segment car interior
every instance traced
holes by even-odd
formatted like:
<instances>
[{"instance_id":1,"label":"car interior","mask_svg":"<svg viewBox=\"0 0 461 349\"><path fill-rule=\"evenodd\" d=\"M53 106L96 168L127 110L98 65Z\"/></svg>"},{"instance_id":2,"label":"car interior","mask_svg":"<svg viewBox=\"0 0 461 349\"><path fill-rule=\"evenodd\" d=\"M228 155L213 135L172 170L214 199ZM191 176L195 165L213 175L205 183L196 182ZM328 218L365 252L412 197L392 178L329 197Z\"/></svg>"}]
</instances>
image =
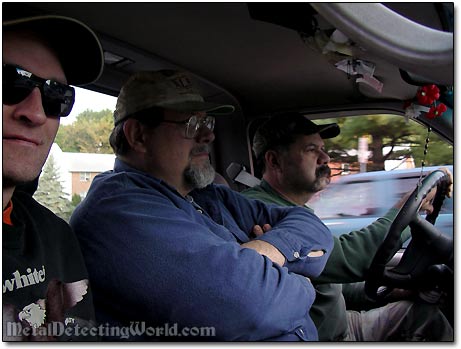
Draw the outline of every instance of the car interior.
<instances>
[{"instance_id":1,"label":"car interior","mask_svg":"<svg viewBox=\"0 0 461 349\"><path fill-rule=\"evenodd\" d=\"M93 28L101 40L105 54L105 69L100 79L85 88L115 96L130 74L137 71L173 68L188 70L195 77L206 100L236 105L237 109L234 115L217 119L213 158L216 169L226 177L226 168L233 162L243 165L251 174L255 171L249 142L258 120L276 112L299 111L314 119L342 116L385 113L404 114L402 102L414 97L419 86L429 82L445 86L452 86L454 77L453 36L453 3L368 3L352 5L337 3L73 3L33 3L3 4L9 10L24 14L52 14L72 16ZM368 74L370 82L356 82L352 66L349 73L336 66L345 60L362 70L361 62L371 62L373 74ZM453 127L440 122L433 125L434 130L440 130L446 140L453 143ZM336 44L330 37L337 29L343 33Z\"/></svg>"},{"instance_id":2,"label":"car interior","mask_svg":"<svg viewBox=\"0 0 461 349\"><path fill-rule=\"evenodd\" d=\"M98 80L84 88L114 96L132 73L143 70L180 69L190 72L206 100L236 106L233 115L217 117L211 156L212 163L233 189L239 190L258 183L260 177L251 148L253 134L262 121L276 113L295 111L321 123L324 119L375 114L390 114L408 118L405 102L413 99L422 85L436 84L444 97L453 91L454 79L454 7L453 3L252 3L233 2L225 3L182 3L31 2L27 3L3 3L3 12L34 15L51 14L69 16L82 21L96 32L102 43L105 60L104 72ZM395 237L390 237L373 263L374 274L385 277L369 279L368 288L371 297L379 297L380 286L399 287L407 286L403 279L419 280L430 264L433 277L441 281L432 287L444 286L452 294L446 308L454 308L453 265L453 239L437 242L437 258L419 258L420 263L409 263L412 259L430 255L429 248L420 241L414 242L413 252L397 270L384 270L384 266L391 257L386 254L395 244ZM450 146L454 146L453 100L448 98L442 101L449 107L443 117L428 119L422 113L413 115L412 119L440 136ZM391 230L396 237L402 225L416 224L418 228L427 232L423 241L434 240L438 233L419 220L416 205L411 203L406 217L401 216ZM428 181L424 190L443 185L447 177L435 176ZM451 253L451 259L441 258Z\"/></svg>"}]
</instances>

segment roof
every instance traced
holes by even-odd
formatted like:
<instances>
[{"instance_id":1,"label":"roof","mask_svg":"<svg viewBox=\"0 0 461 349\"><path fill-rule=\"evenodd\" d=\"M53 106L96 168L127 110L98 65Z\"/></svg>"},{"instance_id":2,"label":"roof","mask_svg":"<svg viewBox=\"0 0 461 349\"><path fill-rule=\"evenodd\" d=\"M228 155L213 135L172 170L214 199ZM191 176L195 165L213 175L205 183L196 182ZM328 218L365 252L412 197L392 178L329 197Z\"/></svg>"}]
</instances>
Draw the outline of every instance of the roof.
<instances>
[{"instance_id":1,"label":"roof","mask_svg":"<svg viewBox=\"0 0 461 349\"><path fill-rule=\"evenodd\" d=\"M401 107L400 102L414 97L418 89L413 80L449 85L453 83L454 52L451 28L439 17L454 5L447 3L443 9L435 3L352 3L247 3L229 2L225 3L99 2L46 2L4 5L4 12L34 12L39 14L50 13L72 17L82 21L96 31L102 43L106 57L106 66L100 79L87 88L117 96L122 85L131 74L136 71L175 68L185 69L193 74L205 100L240 106L248 118L290 110L315 112L319 108L332 110L361 103L370 102L370 110ZM381 91L362 81L357 82L335 65L346 57L373 63L373 76L383 84ZM318 41L327 40L337 27L347 29L347 49L325 49L318 46ZM140 35L140 33L161 33L161 35ZM342 23L343 18L350 19L349 24Z\"/></svg>"},{"instance_id":2,"label":"roof","mask_svg":"<svg viewBox=\"0 0 461 349\"><path fill-rule=\"evenodd\" d=\"M102 154L80 153L64 153L68 161L69 166L68 167L68 172L103 172L108 170L113 169L114 164L115 156L114 154Z\"/></svg>"}]
</instances>

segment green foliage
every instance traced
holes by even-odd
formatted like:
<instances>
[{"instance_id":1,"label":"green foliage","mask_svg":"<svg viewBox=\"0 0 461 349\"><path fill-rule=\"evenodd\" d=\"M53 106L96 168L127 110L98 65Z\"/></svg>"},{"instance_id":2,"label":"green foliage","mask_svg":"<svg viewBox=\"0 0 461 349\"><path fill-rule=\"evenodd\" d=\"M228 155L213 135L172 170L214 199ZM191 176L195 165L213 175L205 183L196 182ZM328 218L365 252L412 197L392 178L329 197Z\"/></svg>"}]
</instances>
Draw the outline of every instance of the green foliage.
<instances>
[{"instance_id":1,"label":"green foliage","mask_svg":"<svg viewBox=\"0 0 461 349\"><path fill-rule=\"evenodd\" d=\"M81 196L78 194L74 193L72 196L71 202L74 207L78 206L82 200Z\"/></svg>"},{"instance_id":2,"label":"green foliage","mask_svg":"<svg viewBox=\"0 0 461 349\"><path fill-rule=\"evenodd\" d=\"M444 141L437 135L433 133L429 133L429 141L427 150L427 154L424 160L425 166L448 165L453 165L454 157L453 146L448 144ZM415 161L415 165L419 167L424 157L424 152L425 140L428 135L427 129L422 128L420 133L418 137L421 141L421 142L412 146L412 154Z\"/></svg>"},{"instance_id":3,"label":"green foliage","mask_svg":"<svg viewBox=\"0 0 461 349\"><path fill-rule=\"evenodd\" d=\"M413 121L406 122L403 117L394 115L370 115L345 118L322 120L322 123L337 122L341 128L341 132L339 136L325 141L326 146L329 150L332 161L343 162L358 166L357 155L353 156L349 155L350 150L357 149L359 137L366 136L369 140L369 149L373 154L367 167L367 171L384 170L384 160L392 160L408 158L412 156L415 160L415 165L420 167L423 154L425 141L427 134L427 129L421 125ZM432 165L438 165L453 164L453 148L432 134L428 152L425 163L427 166ZM389 153L383 155L383 148L392 147ZM399 148L404 146L404 150Z\"/></svg>"},{"instance_id":4,"label":"green foliage","mask_svg":"<svg viewBox=\"0 0 461 349\"><path fill-rule=\"evenodd\" d=\"M37 201L49 209L59 217L68 222L72 213L74 208L69 200L65 196L62 185L59 179L58 170L55 164L53 156L50 155L43 169L39 180L38 187L33 196Z\"/></svg>"},{"instance_id":5,"label":"green foliage","mask_svg":"<svg viewBox=\"0 0 461 349\"><path fill-rule=\"evenodd\" d=\"M55 142L59 145L63 152L100 153L109 154L113 153L109 143L109 137L113 127L113 113L108 109L96 112L88 109L78 115L76 121L69 125L61 125L57 134Z\"/></svg>"}]
</instances>

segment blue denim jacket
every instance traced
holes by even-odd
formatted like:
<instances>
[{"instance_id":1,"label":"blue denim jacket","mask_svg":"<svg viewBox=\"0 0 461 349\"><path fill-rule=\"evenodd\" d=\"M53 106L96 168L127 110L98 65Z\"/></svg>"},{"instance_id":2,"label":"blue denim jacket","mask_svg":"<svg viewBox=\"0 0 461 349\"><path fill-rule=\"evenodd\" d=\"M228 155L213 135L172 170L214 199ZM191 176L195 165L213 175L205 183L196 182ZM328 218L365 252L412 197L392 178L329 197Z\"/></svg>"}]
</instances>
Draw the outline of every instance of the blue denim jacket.
<instances>
[{"instance_id":1,"label":"blue denim jacket","mask_svg":"<svg viewBox=\"0 0 461 349\"><path fill-rule=\"evenodd\" d=\"M113 170L99 175L95 178L85 200L77 207L70 222L80 241L90 277L98 320L105 323L129 326L133 321L156 327L168 324L180 329L210 327L214 329L212 337L147 338L149 334L130 340L197 340L204 341L317 340L317 332L308 312L316 296L313 286L304 276L313 277L321 273L333 246L332 237L327 227L313 214L302 208L280 207L249 199L224 186L211 185L204 189L193 191L185 198L165 182L132 168L118 159ZM259 238L270 243L283 253L287 261L282 268L250 248L242 248L240 244L249 241L253 225L271 223L272 229ZM323 257L307 257L310 250L325 250Z\"/></svg>"}]
</instances>

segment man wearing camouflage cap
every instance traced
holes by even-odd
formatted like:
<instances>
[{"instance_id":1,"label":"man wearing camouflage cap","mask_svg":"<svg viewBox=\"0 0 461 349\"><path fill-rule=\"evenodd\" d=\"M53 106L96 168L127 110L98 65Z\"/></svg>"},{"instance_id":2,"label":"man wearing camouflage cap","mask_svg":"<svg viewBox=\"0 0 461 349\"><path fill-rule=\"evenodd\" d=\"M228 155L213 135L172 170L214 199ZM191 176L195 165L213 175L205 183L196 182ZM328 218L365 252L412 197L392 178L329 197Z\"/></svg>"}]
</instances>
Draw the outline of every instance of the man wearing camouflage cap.
<instances>
[{"instance_id":1,"label":"man wearing camouflage cap","mask_svg":"<svg viewBox=\"0 0 461 349\"><path fill-rule=\"evenodd\" d=\"M315 295L309 278L320 273L332 247L331 234L319 219L302 208L278 208L247 199L223 185L213 185L214 171L209 159L210 145L214 139L213 129L216 115L228 114L235 109L231 106L206 102L192 84L190 76L184 72L164 70L156 72L140 72L131 77L121 89L114 115L115 126L109 140L117 156L114 169L95 178L86 198L74 213L71 223L81 242L94 291L97 316L100 321L129 326L133 320L152 327L176 326L181 337L167 337L168 333L155 337L147 335L133 336L130 340L196 340L205 341L317 340L317 333L308 312ZM253 229L261 229L269 224L273 228L262 237L252 238ZM198 329L209 328L209 333L197 332L195 337L184 334L192 327ZM312 232L308 235L301 233L307 230Z\"/></svg>"}]
</instances>

